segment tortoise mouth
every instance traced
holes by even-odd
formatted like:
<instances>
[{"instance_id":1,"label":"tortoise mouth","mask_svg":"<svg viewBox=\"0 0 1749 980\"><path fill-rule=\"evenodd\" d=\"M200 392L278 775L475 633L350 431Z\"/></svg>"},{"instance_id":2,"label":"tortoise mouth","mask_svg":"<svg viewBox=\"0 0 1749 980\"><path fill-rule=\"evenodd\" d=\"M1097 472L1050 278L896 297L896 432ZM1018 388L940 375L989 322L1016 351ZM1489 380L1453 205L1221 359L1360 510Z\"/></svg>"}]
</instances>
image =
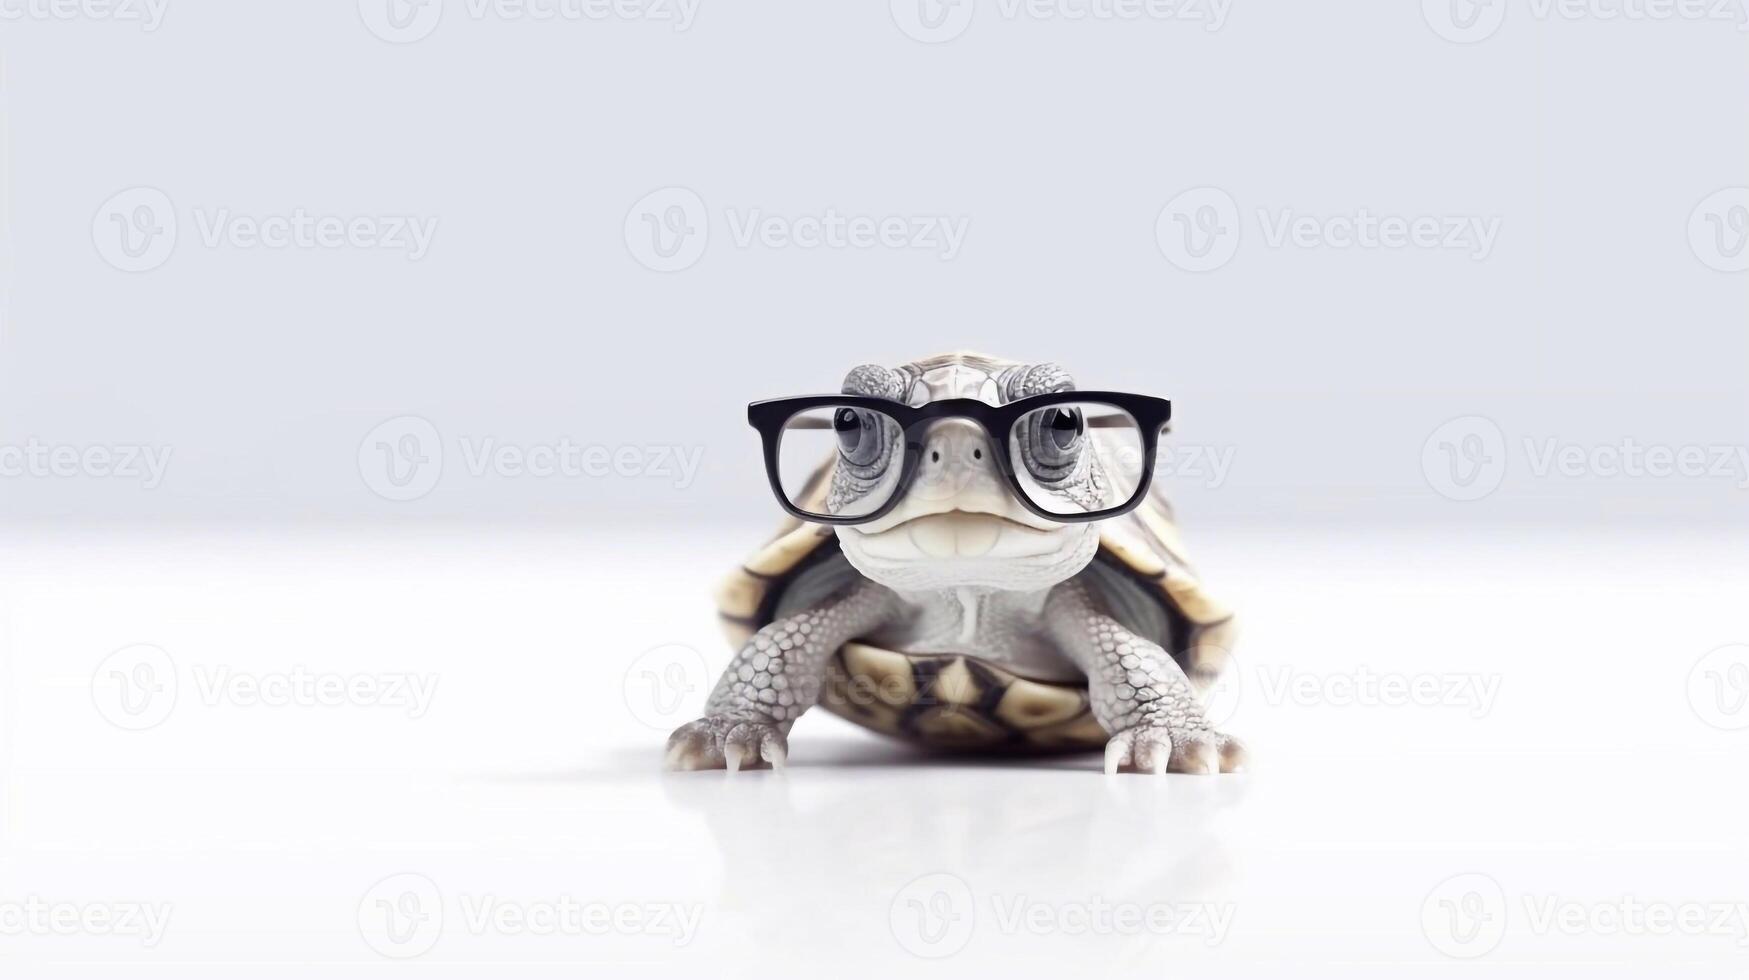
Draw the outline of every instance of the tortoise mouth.
<instances>
[{"instance_id":1,"label":"tortoise mouth","mask_svg":"<svg viewBox=\"0 0 1749 980\"><path fill-rule=\"evenodd\" d=\"M1041 529L1001 515L959 510L949 510L910 518L877 533L858 534L860 550L869 557L888 560L1001 558L1006 559L1039 557L1064 550L1061 528Z\"/></svg>"},{"instance_id":2,"label":"tortoise mouth","mask_svg":"<svg viewBox=\"0 0 1749 980\"><path fill-rule=\"evenodd\" d=\"M985 521L1037 533L1046 533L1048 529L1028 524L1014 518L984 511L974 511L955 508L950 510L913 516L905 519L887 529L891 531L942 518L964 519L968 522Z\"/></svg>"}]
</instances>

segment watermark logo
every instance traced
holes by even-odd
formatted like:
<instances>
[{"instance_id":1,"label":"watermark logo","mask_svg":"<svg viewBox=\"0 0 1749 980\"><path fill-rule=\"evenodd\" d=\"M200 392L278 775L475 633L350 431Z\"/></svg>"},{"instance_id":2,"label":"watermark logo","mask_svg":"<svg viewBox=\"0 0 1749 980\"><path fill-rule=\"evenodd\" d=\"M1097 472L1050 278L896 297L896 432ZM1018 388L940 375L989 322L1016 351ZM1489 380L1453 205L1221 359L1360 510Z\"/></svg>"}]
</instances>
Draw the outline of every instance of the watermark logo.
<instances>
[{"instance_id":1,"label":"watermark logo","mask_svg":"<svg viewBox=\"0 0 1749 980\"><path fill-rule=\"evenodd\" d=\"M1291 207L1263 207L1253 210L1260 242L1268 249L1391 251L1443 251L1465 254L1474 261L1487 260L1496 245L1503 220L1498 216L1421 214L1402 215L1361 207L1349 212L1324 215L1304 214ZM1217 187L1200 187L1182 192L1162 207L1155 224L1156 241L1163 255L1175 266L1187 272L1207 272L1226 266L1237 254L1243 234L1244 216L1232 195Z\"/></svg>"},{"instance_id":2,"label":"watermark logo","mask_svg":"<svg viewBox=\"0 0 1749 980\"><path fill-rule=\"evenodd\" d=\"M1749 446L1721 444L1670 444L1644 443L1631 437L1599 443L1566 442L1554 437L1527 437L1510 444L1494 421L1477 415L1445 422L1430 435L1422 447L1422 472L1432 490L1453 501L1474 501L1490 495L1502 484L1514 451L1523 455L1520 464L1536 480L1568 479L1633 480L1706 479L1728 482L1736 489L1749 489Z\"/></svg>"},{"instance_id":3,"label":"watermark logo","mask_svg":"<svg viewBox=\"0 0 1749 980\"><path fill-rule=\"evenodd\" d=\"M1143 22L1200 24L1205 31L1215 32L1225 25L1233 0L995 0L985 5L1001 19L1010 22L1028 21L1044 23L1134 23ZM976 13L976 0L890 0L893 20L904 34L922 43L935 44L951 41L965 32Z\"/></svg>"},{"instance_id":4,"label":"watermark logo","mask_svg":"<svg viewBox=\"0 0 1749 980\"><path fill-rule=\"evenodd\" d=\"M1422 0L1422 13L1428 25L1441 37L1454 43L1467 44L1485 40L1498 31L1505 21L1508 0Z\"/></svg>"},{"instance_id":5,"label":"watermark logo","mask_svg":"<svg viewBox=\"0 0 1749 980\"><path fill-rule=\"evenodd\" d=\"M1422 906L1423 933L1436 950L1455 959L1477 959L1495 951L1514 922L1521 932L1536 936L1661 937L1710 937L1731 940L1738 948L1749 946L1749 903L1738 901L1677 901L1616 893L1600 899L1548 892L1508 895L1498 880L1486 874L1472 872L1448 878L1429 893Z\"/></svg>"},{"instance_id":6,"label":"watermark logo","mask_svg":"<svg viewBox=\"0 0 1749 980\"><path fill-rule=\"evenodd\" d=\"M285 213L244 214L227 207L195 207L191 213L200 244L206 248L258 249L369 250L404 253L409 261L421 261L430 251L440 219L400 214L341 215L316 213L299 206ZM92 222L92 238L99 255L114 268L126 272L149 272L166 264L178 245L180 220L170 197L161 189L141 186L115 193L98 208Z\"/></svg>"},{"instance_id":7,"label":"watermark logo","mask_svg":"<svg viewBox=\"0 0 1749 980\"><path fill-rule=\"evenodd\" d=\"M299 665L287 671L238 671L226 665L196 664L191 671L198 703L208 708L360 707L400 709L413 721L424 717L433 701L439 680L436 674L316 672ZM149 644L136 644L111 653L94 670L90 680L93 702L101 716L123 730L140 731L161 725L178 706L181 684L178 666L165 650Z\"/></svg>"},{"instance_id":8,"label":"watermark logo","mask_svg":"<svg viewBox=\"0 0 1749 980\"><path fill-rule=\"evenodd\" d=\"M644 196L628 211L624 224L624 237L627 248L635 259L646 267L659 272L675 272L690 268L702 257L709 238L709 217L702 198L690 189L676 186L659 189Z\"/></svg>"},{"instance_id":9,"label":"watermark logo","mask_svg":"<svg viewBox=\"0 0 1749 980\"><path fill-rule=\"evenodd\" d=\"M622 692L629 711L640 722L654 730L667 731L696 716L695 710L710 687L710 671L702 655L690 646L676 643L658 646L643 652L628 666L622 678Z\"/></svg>"},{"instance_id":10,"label":"watermark logo","mask_svg":"<svg viewBox=\"0 0 1749 980\"><path fill-rule=\"evenodd\" d=\"M1225 663L1226 667L1201 693L1201 705L1205 720L1212 727L1220 729L1233 720L1241 703L1243 691L1242 668L1236 657L1229 651L1205 644L1199 650L1190 651L1190 662Z\"/></svg>"},{"instance_id":11,"label":"watermark logo","mask_svg":"<svg viewBox=\"0 0 1749 980\"><path fill-rule=\"evenodd\" d=\"M1182 192L1164 206L1156 221L1156 241L1167 260L1185 272L1210 272L1227 264L1236 254L1241 236L1239 211L1236 202L1227 192L1215 187L1199 187Z\"/></svg>"},{"instance_id":12,"label":"watermark logo","mask_svg":"<svg viewBox=\"0 0 1749 980\"><path fill-rule=\"evenodd\" d=\"M817 213L775 214L759 208L728 207L722 212L730 244L737 249L798 250L899 250L933 254L943 262L958 256L969 231L970 216L925 214L856 214L829 208ZM627 250L637 262L656 272L676 272L692 267L703 256L710 237L712 218L701 196L685 187L667 187L644 196L629 211L622 227Z\"/></svg>"},{"instance_id":13,"label":"watermark logo","mask_svg":"<svg viewBox=\"0 0 1749 980\"><path fill-rule=\"evenodd\" d=\"M976 907L970 887L964 880L950 873L934 873L918 877L899 890L890 903L889 924L893 935L901 947L915 956L932 960L955 955L969 943L976 925Z\"/></svg>"},{"instance_id":14,"label":"watermark logo","mask_svg":"<svg viewBox=\"0 0 1749 980\"><path fill-rule=\"evenodd\" d=\"M1749 187L1733 187L1717 191L1698 203L1690 215L1687 228L1690 247L1700 261L1716 271L1734 273L1749 270Z\"/></svg>"},{"instance_id":15,"label":"watermark logo","mask_svg":"<svg viewBox=\"0 0 1749 980\"><path fill-rule=\"evenodd\" d=\"M586 937L612 934L664 938L676 946L688 945L696 938L703 916L702 904L584 901L567 894L553 899L514 900L494 893L457 895L457 914L447 914L445 895L428 875L404 872L384 879L369 889L357 904L357 920L361 936L370 948L389 959L414 959L432 950L448 928L457 928L471 936L520 937Z\"/></svg>"},{"instance_id":16,"label":"watermark logo","mask_svg":"<svg viewBox=\"0 0 1749 980\"><path fill-rule=\"evenodd\" d=\"M442 895L435 882L422 874L402 873L383 879L369 889L357 905L357 920L361 936L369 947L381 955L393 959L410 959L423 955L435 946L443 932L444 912Z\"/></svg>"},{"instance_id":17,"label":"watermark logo","mask_svg":"<svg viewBox=\"0 0 1749 980\"><path fill-rule=\"evenodd\" d=\"M895 23L904 34L917 41L928 44L944 43L962 35L969 26L975 12L975 0L890 0L891 15Z\"/></svg>"},{"instance_id":18,"label":"watermark logo","mask_svg":"<svg viewBox=\"0 0 1749 980\"><path fill-rule=\"evenodd\" d=\"M889 926L900 947L921 958L940 959L961 952L984 923L1001 936L1165 936L1197 938L1210 947L1225 941L1235 910L1231 903L1110 900L1106 898L1041 900L1022 893L977 895L965 880L951 873L934 873L914 879L895 894L889 906ZM989 902L987 910L979 909L980 900Z\"/></svg>"},{"instance_id":19,"label":"watermark logo","mask_svg":"<svg viewBox=\"0 0 1749 980\"><path fill-rule=\"evenodd\" d=\"M177 241L177 215L168 194L156 188L142 186L123 190L112 196L99 207L92 221L92 238L99 255L114 268L126 272L147 272L162 266L173 254Z\"/></svg>"},{"instance_id":20,"label":"watermark logo","mask_svg":"<svg viewBox=\"0 0 1749 980\"><path fill-rule=\"evenodd\" d=\"M443 0L358 0L358 8L362 20L371 33L388 42L398 44L412 43L423 39L435 31L441 21L443 13Z\"/></svg>"},{"instance_id":21,"label":"watermark logo","mask_svg":"<svg viewBox=\"0 0 1749 980\"><path fill-rule=\"evenodd\" d=\"M1484 873L1465 873L1449 878L1437 885L1425 898L1421 912L1423 933L1434 948L1445 955L1459 959L1476 959L1493 951L1503 939L1508 926L1506 895L1498 881Z\"/></svg>"},{"instance_id":22,"label":"watermark logo","mask_svg":"<svg viewBox=\"0 0 1749 980\"><path fill-rule=\"evenodd\" d=\"M528 21L542 24L616 21L669 24L676 33L688 31L697 18L700 0L458 0L359 0L359 13L369 32L390 43L407 44L425 39L439 27L446 5L471 22L495 21L505 23Z\"/></svg>"},{"instance_id":23,"label":"watermark logo","mask_svg":"<svg viewBox=\"0 0 1749 980\"><path fill-rule=\"evenodd\" d=\"M435 426L421 417L408 415L391 418L368 432L358 447L357 458L360 475L367 487L385 499L398 502L417 500L429 494L441 478L443 467L443 448L441 438Z\"/></svg>"},{"instance_id":24,"label":"watermark logo","mask_svg":"<svg viewBox=\"0 0 1749 980\"><path fill-rule=\"evenodd\" d=\"M906 494L915 500L948 502L988 474L982 440L952 438L931 443L931 466L920 468ZM1091 463L1117 489L1118 496L1125 496L1137 485L1150 459L1143 449L1141 437L1127 417L1111 414L1094 405L1077 406L1094 428L1104 423L1110 438L1096 437L1086 443ZM1231 475L1239 447L1164 441L1154 450L1152 478L1164 485L1167 481L1213 489L1223 487ZM813 470L818 464L822 447L813 442L797 439L783 442L784 458L779 468ZM962 558L971 542L962 537L958 543ZM997 539L982 542L993 547Z\"/></svg>"},{"instance_id":25,"label":"watermark logo","mask_svg":"<svg viewBox=\"0 0 1749 980\"><path fill-rule=\"evenodd\" d=\"M1713 650L1700 659L1691 670L1687 680L1687 693L1690 704L1697 716L1708 725L1722 730L1735 731L1749 729L1749 645L1735 644Z\"/></svg>"},{"instance_id":26,"label":"watermark logo","mask_svg":"<svg viewBox=\"0 0 1749 980\"><path fill-rule=\"evenodd\" d=\"M141 731L155 727L168 718L177 703L179 688L177 668L169 654L161 648L147 644L135 644L116 650L102 660L92 674L90 684L93 702L101 716L119 728L131 731Z\"/></svg>"},{"instance_id":27,"label":"watermark logo","mask_svg":"<svg viewBox=\"0 0 1749 980\"><path fill-rule=\"evenodd\" d=\"M513 442L495 437L464 435L455 442L464 473L473 479L627 479L666 480L677 491L690 487L700 471L704 452L703 446L578 443L566 436L553 441ZM419 416L400 416L383 422L371 430L359 444L357 458L360 475L365 486L382 498L397 502L415 501L429 494L443 478L446 450L437 427Z\"/></svg>"},{"instance_id":28,"label":"watermark logo","mask_svg":"<svg viewBox=\"0 0 1749 980\"><path fill-rule=\"evenodd\" d=\"M1479 43L1495 35L1505 21L1508 3L1518 4L1518 13L1538 22L1559 21L1629 22L1713 22L1731 24L1741 31L1745 29L1746 12L1742 0L1526 0L1519 6L1517 0L1423 0L1423 16L1434 32L1446 40L1461 44Z\"/></svg>"},{"instance_id":29,"label":"watermark logo","mask_svg":"<svg viewBox=\"0 0 1749 980\"><path fill-rule=\"evenodd\" d=\"M1479 416L1467 416L1451 420L1438 427L1425 441L1422 451L1422 469L1427 482L1435 491L1451 500L1472 501L1486 497L1499 487L1505 476L1507 457L1504 433L1492 420Z\"/></svg>"},{"instance_id":30,"label":"watermark logo","mask_svg":"<svg viewBox=\"0 0 1749 980\"><path fill-rule=\"evenodd\" d=\"M1233 717L1243 692L1270 706L1309 709L1398 709L1409 708L1462 711L1475 720L1492 714L1505 680L1501 675L1477 672L1398 672L1378 670L1364 664L1340 670L1306 670L1290 664L1253 664L1243 669L1235 662L1204 694L1204 714L1209 723L1218 728Z\"/></svg>"}]
</instances>

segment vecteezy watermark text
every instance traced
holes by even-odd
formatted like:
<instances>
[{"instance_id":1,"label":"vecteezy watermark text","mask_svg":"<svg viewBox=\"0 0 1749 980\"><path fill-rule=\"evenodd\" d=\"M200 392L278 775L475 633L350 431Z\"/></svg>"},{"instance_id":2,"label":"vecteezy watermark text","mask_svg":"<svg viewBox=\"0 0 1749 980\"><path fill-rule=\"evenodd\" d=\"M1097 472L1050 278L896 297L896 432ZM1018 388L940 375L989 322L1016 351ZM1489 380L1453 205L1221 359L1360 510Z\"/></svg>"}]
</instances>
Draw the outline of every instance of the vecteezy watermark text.
<instances>
[{"instance_id":1,"label":"vecteezy watermark text","mask_svg":"<svg viewBox=\"0 0 1749 980\"><path fill-rule=\"evenodd\" d=\"M437 674L387 673L345 673L313 671L300 665L283 672L238 671L226 665L199 665L192 670L199 701L209 707L331 707L354 706L403 710L409 719L417 720L427 713L437 690Z\"/></svg>"},{"instance_id":2,"label":"vecteezy watermark text","mask_svg":"<svg viewBox=\"0 0 1749 980\"><path fill-rule=\"evenodd\" d=\"M1201 901L1121 900L1098 896L1081 899L1040 899L1019 893L984 895L988 908L981 908L980 896L958 875L942 872L918 876L895 893L889 905L889 926L900 947L921 958L939 959L959 953L970 941L983 922L998 935L1137 936L1141 935L1192 937L1212 947L1226 940L1236 911L1232 904Z\"/></svg>"},{"instance_id":3,"label":"vecteezy watermark text","mask_svg":"<svg viewBox=\"0 0 1749 980\"><path fill-rule=\"evenodd\" d=\"M1495 35L1505 23L1509 15L1541 22L1557 21L1574 22L1582 21L1636 23L1659 22L1710 22L1734 25L1738 31L1749 29L1749 10L1742 0L1422 0L1422 16L1436 34L1448 41L1461 44L1479 43Z\"/></svg>"},{"instance_id":4,"label":"vecteezy watermark text","mask_svg":"<svg viewBox=\"0 0 1749 980\"><path fill-rule=\"evenodd\" d=\"M1636 480L1703 479L1727 482L1737 489L1749 489L1749 446L1726 444L1663 444L1624 437L1618 441L1580 443L1549 436L1525 436L1516 443L1525 469L1536 480L1563 479ZM1483 416L1465 416L1443 423L1430 434L1422 446L1422 473L1433 490L1452 500L1469 501L1489 496L1503 483L1509 469L1514 443L1509 442L1498 424Z\"/></svg>"},{"instance_id":5,"label":"vecteezy watermark text","mask_svg":"<svg viewBox=\"0 0 1749 980\"><path fill-rule=\"evenodd\" d=\"M539 24L619 21L669 25L675 33L688 31L695 23L701 0L458 0L358 0L359 14L367 29L383 40L398 44L414 43L431 35L440 25L447 9L454 9L471 21L508 23L526 21Z\"/></svg>"},{"instance_id":6,"label":"vecteezy watermark text","mask_svg":"<svg viewBox=\"0 0 1749 980\"><path fill-rule=\"evenodd\" d=\"M50 443L33 438L20 445L0 445L0 478L78 478L138 480L144 489L153 490L161 484L171 460L174 447L138 445L90 445L80 446Z\"/></svg>"},{"instance_id":7,"label":"vecteezy watermark text","mask_svg":"<svg viewBox=\"0 0 1749 980\"><path fill-rule=\"evenodd\" d=\"M1474 261L1486 261L1497 245L1503 220L1497 215L1453 214L1397 214L1364 206L1332 214L1310 215L1291 207L1259 207L1253 216L1265 248L1329 249L1335 251L1440 251L1463 255ZM1163 255L1175 266L1189 272L1209 272L1227 265L1236 255L1244 236L1242 211L1232 195L1218 187L1198 187L1177 194L1162 209L1156 220L1156 241Z\"/></svg>"},{"instance_id":8,"label":"vecteezy watermark text","mask_svg":"<svg viewBox=\"0 0 1749 980\"><path fill-rule=\"evenodd\" d=\"M228 208L195 208L194 217L203 244L210 249L226 245L240 249L262 248L273 249L374 249L405 252L409 260L418 261L427 254L437 229L439 218L392 214L351 216L313 214L302 208L295 208L286 214L253 215L237 213Z\"/></svg>"},{"instance_id":9,"label":"vecteezy watermark text","mask_svg":"<svg viewBox=\"0 0 1749 980\"><path fill-rule=\"evenodd\" d=\"M390 959L411 959L432 950L445 933L457 926L470 936L583 938L612 935L653 937L677 946L689 945L698 935L705 907L699 903L660 902L583 899L567 894L536 898L513 898L494 893L461 893L456 898L453 910L435 881L423 874L403 873L383 879L368 889L356 908L361 937L371 949Z\"/></svg>"},{"instance_id":10,"label":"vecteezy watermark text","mask_svg":"<svg viewBox=\"0 0 1749 980\"><path fill-rule=\"evenodd\" d=\"M867 251L877 249L931 255L943 262L956 258L965 243L971 218L965 215L848 212L832 207L798 213L774 213L758 207L728 207L722 212L730 243L737 249ZM658 272L677 272L693 266L702 258L711 236L712 217L701 196L686 187L668 187L647 194L632 206L625 219L622 233L629 253L643 266Z\"/></svg>"},{"instance_id":11,"label":"vecteezy watermark text","mask_svg":"<svg viewBox=\"0 0 1749 980\"><path fill-rule=\"evenodd\" d=\"M174 909L171 903L56 901L32 895L20 900L0 901L0 936L29 936L52 937L85 936L134 938L145 948L155 948L162 940L170 923Z\"/></svg>"},{"instance_id":12,"label":"vecteezy watermark text","mask_svg":"<svg viewBox=\"0 0 1749 980\"><path fill-rule=\"evenodd\" d=\"M475 438L463 436L459 441L466 470L472 477L599 478L609 477L670 479L678 490L690 486L697 474L703 453L703 446L654 445L647 446L580 444L563 437L555 442L523 445L504 443L492 437Z\"/></svg>"},{"instance_id":13,"label":"vecteezy watermark text","mask_svg":"<svg viewBox=\"0 0 1749 980\"><path fill-rule=\"evenodd\" d=\"M299 664L283 671L240 670L226 664L195 664L191 672L198 703L207 708L333 708L352 707L401 711L411 720L423 719L432 705L439 681L434 673L316 671ZM115 651L101 661L90 676L91 697L99 713L113 725L131 731L141 731L164 723L181 699L182 675L173 658L164 649L148 644L135 644Z\"/></svg>"},{"instance_id":14,"label":"vecteezy watermark text","mask_svg":"<svg viewBox=\"0 0 1749 980\"><path fill-rule=\"evenodd\" d=\"M440 221L439 217L390 213L349 215L314 211L298 206L282 212L244 213L228 207L196 206L191 213L200 244L208 249L267 250L378 251L403 254L409 261L420 261L429 254ZM114 194L97 209L91 225L92 240L100 257L116 269L127 272L147 272L163 266L175 253L184 223L167 193L155 187L135 187Z\"/></svg>"},{"instance_id":15,"label":"vecteezy watermark text","mask_svg":"<svg viewBox=\"0 0 1749 980\"><path fill-rule=\"evenodd\" d=\"M1472 719L1480 719L1493 713L1505 681L1501 674L1471 671L1382 671L1364 664L1338 669L1309 670L1295 665L1245 663L1227 653L1215 659L1231 661L1231 667L1219 676L1207 691L1204 709L1209 723L1221 727L1233 718L1242 700L1255 698L1272 707L1372 710L1419 709L1462 712Z\"/></svg>"},{"instance_id":16,"label":"vecteezy watermark text","mask_svg":"<svg viewBox=\"0 0 1749 980\"><path fill-rule=\"evenodd\" d=\"M1377 671L1363 665L1347 672L1305 671L1289 665L1257 667L1258 688L1268 704L1297 706L1458 708L1467 711L1473 719L1489 715L1501 690L1502 676L1478 672L1424 673L1413 674Z\"/></svg>"},{"instance_id":17,"label":"vecteezy watermark text","mask_svg":"<svg viewBox=\"0 0 1749 980\"><path fill-rule=\"evenodd\" d=\"M1234 0L996 0L984 2L1002 21L1077 24L1084 22L1130 24L1143 22L1193 24L1208 32L1219 31L1226 22ZM890 0L890 12L895 23L906 36L929 45L957 39L971 25L978 8L978 0Z\"/></svg>"},{"instance_id":18,"label":"vecteezy watermark text","mask_svg":"<svg viewBox=\"0 0 1749 980\"><path fill-rule=\"evenodd\" d=\"M786 215L766 214L759 208L743 209L730 208L725 211L732 240L739 249L757 246L773 249L790 248L869 249L873 248L906 249L936 253L943 261L954 259L963 244L970 219L964 216L843 214L830 207L818 214Z\"/></svg>"},{"instance_id":19,"label":"vecteezy watermark text","mask_svg":"<svg viewBox=\"0 0 1749 980\"><path fill-rule=\"evenodd\" d=\"M1553 892L1525 892L1512 897L1495 877L1484 873L1471 872L1450 877L1433 888L1422 902L1423 933L1434 948L1455 959L1478 959L1497 949L1516 919L1521 931L1538 936L1564 936L1715 937L1733 941L1738 947L1749 947L1749 902L1650 898L1627 893L1587 898Z\"/></svg>"},{"instance_id":20,"label":"vecteezy watermark text","mask_svg":"<svg viewBox=\"0 0 1749 980\"><path fill-rule=\"evenodd\" d=\"M170 0L0 0L0 22L63 22L78 21L140 24L143 32L154 32L162 25Z\"/></svg>"},{"instance_id":21,"label":"vecteezy watermark text","mask_svg":"<svg viewBox=\"0 0 1749 980\"><path fill-rule=\"evenodd\" d=\"M582 443L565 436L553 441L514 443L491 437L462 436L457 444L465 473L472 478L599 479L644 479L666 481L677 491L690 487L698 475L704 451L703 446L607 444ZM358 445L357 461L362 481L377 495L392 501L411 501L430 494L442 477L446 455L443 438L434 424L419 416L398 416L375 426Z\"/></svg>"},{"instance_id":22,"label":"vecteezy watermark text","mask_svg":"<svg viewBox=\"0 0 1749 980\"><path fill-rule=\"evenodd\" d=\"M689 945L696 936L704 908L699 904L583 901L566 894L552 899L512 900L493 895L458 895L464 926L474 935L535 936L645 935L667 937L675 947Z\"/></svg>"}]
</instances>

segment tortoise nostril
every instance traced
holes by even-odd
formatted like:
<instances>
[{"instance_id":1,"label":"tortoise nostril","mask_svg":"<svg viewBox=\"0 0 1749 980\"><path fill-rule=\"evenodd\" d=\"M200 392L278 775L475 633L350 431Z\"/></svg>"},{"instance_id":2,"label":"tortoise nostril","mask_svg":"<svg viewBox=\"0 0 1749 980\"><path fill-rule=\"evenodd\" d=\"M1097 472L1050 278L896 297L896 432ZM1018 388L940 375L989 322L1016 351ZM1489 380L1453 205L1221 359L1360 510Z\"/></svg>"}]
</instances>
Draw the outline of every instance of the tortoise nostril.
<instances>
[{"instance_id":1,"label":"tortoise nostril","mask_svg":"<svg viewBox=\"0 0 1749 980\"><path fill-rule=\"evenodd\" d=\"M973 454L973 458L976 460L981 460L982 456L981 449L975 448Z\"/></svg>"},{"instance_id":2,"label":"tortoise nostril","mask_svg":"<svg viewBox=\"0 0 1749 980\"><path fill-rule=\"evenodd\" d=\"M931 462L939 462L940 458L940 454L939 451L931 451Z\"/></svg>"}]
</instances>

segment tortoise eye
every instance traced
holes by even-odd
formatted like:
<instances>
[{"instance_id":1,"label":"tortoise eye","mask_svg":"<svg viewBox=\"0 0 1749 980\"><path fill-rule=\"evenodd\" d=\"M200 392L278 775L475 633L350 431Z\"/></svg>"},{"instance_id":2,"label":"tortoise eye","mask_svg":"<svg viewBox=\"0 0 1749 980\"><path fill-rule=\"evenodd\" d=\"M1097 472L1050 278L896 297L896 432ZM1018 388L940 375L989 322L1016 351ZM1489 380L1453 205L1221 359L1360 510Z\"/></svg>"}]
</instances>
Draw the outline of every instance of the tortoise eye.
<instances>
[{"instance_id":1,"label":"tortoise eye","mask_svg":"<svg viewBox=\"0 0 1749 980\"><path fill-rule=\"evenodd\" d=\"M1029 414L1025 420L1029 431L1027 450L1023 457L1034 474L1041 479L1060 479L1075 466L1080 457L1085 427L1083 414L1078 408L1066 405L1048 407Z\"/></svg>"},{"instance_id":2,"label":"tortoise eye","mask_svg":"<svg viewBox=\"0 0 1749 980\"><path fill-rule=\"evenodd\" d=\"M841 450L849 452L854 450L860 439L860 422L851 408L840 408L834 413L833 426L838 435Z\"/></svg>"},{"instance_id":3,"label":"tortoise eye","mask_svg":"<svg viewBox=\"0 0 1749 980\"><path fill-rule=\"evenodd\" d=\"M1049 408L1043 427L1057 450L1064 452L1072 451L1085 431L1082 413L1074 408Z\"/></svg>"},{"instance_id":4,"label":"tortoise eye","mask_svg":"<svg viewBox=\"0 0 1749 980\"><path fill-rule=\"evenodd\" d=\"M872 413L847 407L839 407L833 414L832 424L837 436L841 456L853 465L868 466L878 460L882 449L882 432L879 419Z\"/></svg>"},{"instance_id":5,"label":"tortoise eye","mask_svg":"<svg viewBox=\"0 0 1749 980\"><path fill-rule=\"evenodd\" d=\"M1134 496L1142 468L1144 442L1139 424L1121 408L1092 401L1052 404L1024 414L1010 432L1010 456L1016 460L1020 488L1030 502L1052 515L1093 511L1122 504Z\"/></svg>"},{"instance_id":6,"label":"tortoise eye","mask_svg":"<svg viewBox=\"0 0 1749 980\"><path fill-rule=\"evenodd\" d=\"M894 418L880 410L839 403L813 406L787 417L778 436L775 463L779 492L790 506L807 514L840 518L871 514L888 503L896 495L904 469L900 426Z\"/></svg>"}]
</instances>

